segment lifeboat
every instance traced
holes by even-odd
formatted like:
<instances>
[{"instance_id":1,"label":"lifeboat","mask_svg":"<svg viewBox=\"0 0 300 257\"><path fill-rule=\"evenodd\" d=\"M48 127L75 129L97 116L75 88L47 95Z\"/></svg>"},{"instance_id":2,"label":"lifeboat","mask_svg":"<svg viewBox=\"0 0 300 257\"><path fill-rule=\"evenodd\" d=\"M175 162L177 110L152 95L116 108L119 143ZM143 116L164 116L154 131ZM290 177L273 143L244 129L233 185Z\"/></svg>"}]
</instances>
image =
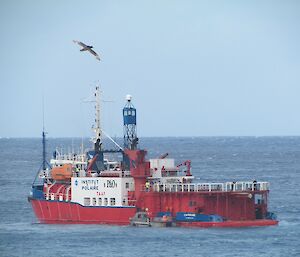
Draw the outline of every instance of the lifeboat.
<instances>
[{"instance_id":1,"label":"lifeboat","mask_svg":"<svg viewBox=\"0 0 300 257\"><path fill-rule=\"evenodd\" d=\"M55 180L69 180L72 176L72 164L63 164L65 165L54 167L53 166L51 173L51 177Z\"/></svg>"}]
</instances>

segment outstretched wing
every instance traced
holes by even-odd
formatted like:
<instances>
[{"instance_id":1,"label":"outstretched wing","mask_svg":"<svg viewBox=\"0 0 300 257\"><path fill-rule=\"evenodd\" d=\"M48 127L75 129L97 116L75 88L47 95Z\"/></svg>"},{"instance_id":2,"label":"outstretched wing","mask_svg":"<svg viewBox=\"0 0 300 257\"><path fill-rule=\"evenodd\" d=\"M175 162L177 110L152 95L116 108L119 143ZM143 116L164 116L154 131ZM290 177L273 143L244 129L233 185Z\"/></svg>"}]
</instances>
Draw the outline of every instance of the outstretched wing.
<instances>
[{"instance_id":1,"label":"outstretched wing","mask_svg":"<svg viewBox=\"0 0 300 257\"><path fill-rule=\"evenodd\" d=\"M85 48L88 46L83 43L79 41L73 40L73 42Z\"/></svg>"},{"instance_id":2,"label":"outstretched wing","mask_svg":"<svg viewBox=\"0 0 300 257\"><path fill-rule=\"evenodd\" d=\"M100 61L100 58L98 54L93 50L89 48L88 51L96 57L96 59Z\"/></svg>"},{"instance_id":3,"label":"outstretched wing","mask_svg":"<svg viewBox=\"0 0 300 257\"><path fill-rule=\"evenodd\" d=\"M82 47L84 48L80 50L83 51L88 51L96 57L96 59L100 61L100 57L99 56L95 51L91 49L91 46L88 46L83 43L79 41L73 40L73 42L81 46Z\"/></svg>"}]
</instances>

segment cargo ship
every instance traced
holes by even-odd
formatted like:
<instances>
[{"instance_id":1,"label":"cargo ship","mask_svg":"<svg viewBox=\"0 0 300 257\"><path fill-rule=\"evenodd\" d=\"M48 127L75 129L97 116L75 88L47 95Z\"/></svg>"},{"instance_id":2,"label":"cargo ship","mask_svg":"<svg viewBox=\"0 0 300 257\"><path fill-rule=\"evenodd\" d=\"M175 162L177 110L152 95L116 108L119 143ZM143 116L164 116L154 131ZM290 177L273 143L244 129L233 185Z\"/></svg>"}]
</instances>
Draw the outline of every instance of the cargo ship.
<instances>
[{"instance_id":1,"label":"cargo ship","mask_svg":"<svg viewBox=\"0 0 300 257\"><path fill-rule=\"evenodd\" d=\"M279 224L275 214L268 211L269 183L264 181L243 181L202 183L194 178L191 171L191 160L176 164L175 160L164 154L154 159L146 159L147 151L138 147L137 126L137 111L132 102L132 97L127 94L125 106L122 111L124 132L122 147L105 133L101 127L100 116L100 88L96 86L94 95L95 99L95 119L93 145L92 149L78 153L72 152L64 154L60 150L56 149L49 164L46 159L46 143L45 134L43 130L43 162L34 180L28 199L39 222L50 224L105 224L143 226L213 227L234 227L267 226ZM115 145L115 149L104 149L103 140L104 135L110 139ZM121 158L114 158L115 154Z\"/></svg>"}]
</instances>

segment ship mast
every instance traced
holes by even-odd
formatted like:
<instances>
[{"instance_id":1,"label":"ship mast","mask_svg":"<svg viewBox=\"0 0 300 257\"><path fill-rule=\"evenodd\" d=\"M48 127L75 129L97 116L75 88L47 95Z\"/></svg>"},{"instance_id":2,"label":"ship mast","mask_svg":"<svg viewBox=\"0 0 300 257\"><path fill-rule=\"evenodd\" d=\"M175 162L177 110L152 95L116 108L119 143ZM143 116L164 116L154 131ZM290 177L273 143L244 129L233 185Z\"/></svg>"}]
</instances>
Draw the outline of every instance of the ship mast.
<instances>
[{"instance_id":1,"label":"ship mast","mask_svg":"<svg viewBox=\"0 0 300 257\"><path fill-rule=\"evenodd\" d=\"M46 134L44 130L44 129L43 127L42 137L43 153L42 152L43 157L42 164L42 169L45 170L46 170L46 163L47 165L46 156Z\"/></svg>"},{"instance_id":2,"label":"ship mast","mask_svg":"<svg viewBox=\"0 0 300 257\"><path fill-rule=\"evenodd\" d=\"M42 163L38 171L32 184L32 186L35 185L36 182L39 177L40 172L43 171L43 172L47 170L48 168L51 169L51 167L46 158L46 140L47 142L46 137L45 127L44 116L44 95L43 98L43 103L42 107L43 115L43 123L42 140Z\"/></svg>"},{"instance_id":3,"label":"ship mast","mask_svg":"<svg viewBox=\"0 0 300 257\"><path fill-rule=\"evenodd\" d=\"M123 151L122 147L117 144L109 135L102 130L101 125L101 94L102 92L99 85L96 85L94 94L95 100L89 102L94 102L95 104L95 123L92 127L95 133L95 135L93 139L94 144L94 148L93 155L94 161L91 165L89 169L91 171L97 171L97 172L101 171L105 169L104 164L104 153L122 152ZM120 150L105 150L102 145L103 141L103 135L105 136L113 142Z\"/></svg>"},{"instance_id":4,"label":"ship mast","mask_svg":"<svg viewBox=\"0 0 300 257\"><path fill-rule=\"evenodd\" d=\"M46 159L46 135L45 128L44 107L44 94L43 96L43 103L42 107L43 113L43 123L42 140L42 159L43 157L42 162L42 169L45 170L47 169L47 165L50 169L50 166Z\"/></svg>"},{"instance_id":5,"label":"ship mast","mask_svg":"<svg viewBox=\"0 0 300 257\"><path fill-rule=\"evenodd\" d=\"M100 92L101 94L100 87L98 86L96 86L95 93L94 92L95 100L95 125L94 129L95 133L94 144L95 149L94 149L96 153L99 153L102 149L102 133L101 129L100 108L101 110L100 101L101 103L100 96Z\"/></svg>"}]
</instances>

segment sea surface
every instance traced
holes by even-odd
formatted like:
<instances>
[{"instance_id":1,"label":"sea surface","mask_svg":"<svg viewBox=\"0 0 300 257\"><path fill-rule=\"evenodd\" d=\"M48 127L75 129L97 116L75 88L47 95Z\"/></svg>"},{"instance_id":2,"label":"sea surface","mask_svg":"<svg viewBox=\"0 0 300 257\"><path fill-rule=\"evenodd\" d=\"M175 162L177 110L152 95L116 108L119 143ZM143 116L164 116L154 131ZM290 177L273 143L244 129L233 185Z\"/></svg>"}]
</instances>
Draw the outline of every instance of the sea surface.
<instances>
[{"instance_id":1,"label":"sea surface","mask_svg":"<svg viewBox=\"0 0 300 257\"><path fill-rule=\"evenodd\" d=\"M97 256L118 256L122 257L137 256L155 257L164 256L278 256L300 256L300 137L208 137L182 138L140 138L140 147L148 148L148 157L157 157L166 152L176 159L178 163L187 159L192 160L192 173L203 182L237 181L248 180L268 181L272 184L269 200L269 210L276 213L280 222L278 226L266 227L242 228L138 228L126 226L90 225L46 225L38 223L27 200L32 182L41 164L41 140L37 138L33 139L0 139L0 256L82 256L86 257ZM82 139L55 139L51 138L47 140L48 159L56 146L67 150L73 148L78 150ZM90 144L88 140L83 139L85 147Z\"/></svg>"}]
</instances>

